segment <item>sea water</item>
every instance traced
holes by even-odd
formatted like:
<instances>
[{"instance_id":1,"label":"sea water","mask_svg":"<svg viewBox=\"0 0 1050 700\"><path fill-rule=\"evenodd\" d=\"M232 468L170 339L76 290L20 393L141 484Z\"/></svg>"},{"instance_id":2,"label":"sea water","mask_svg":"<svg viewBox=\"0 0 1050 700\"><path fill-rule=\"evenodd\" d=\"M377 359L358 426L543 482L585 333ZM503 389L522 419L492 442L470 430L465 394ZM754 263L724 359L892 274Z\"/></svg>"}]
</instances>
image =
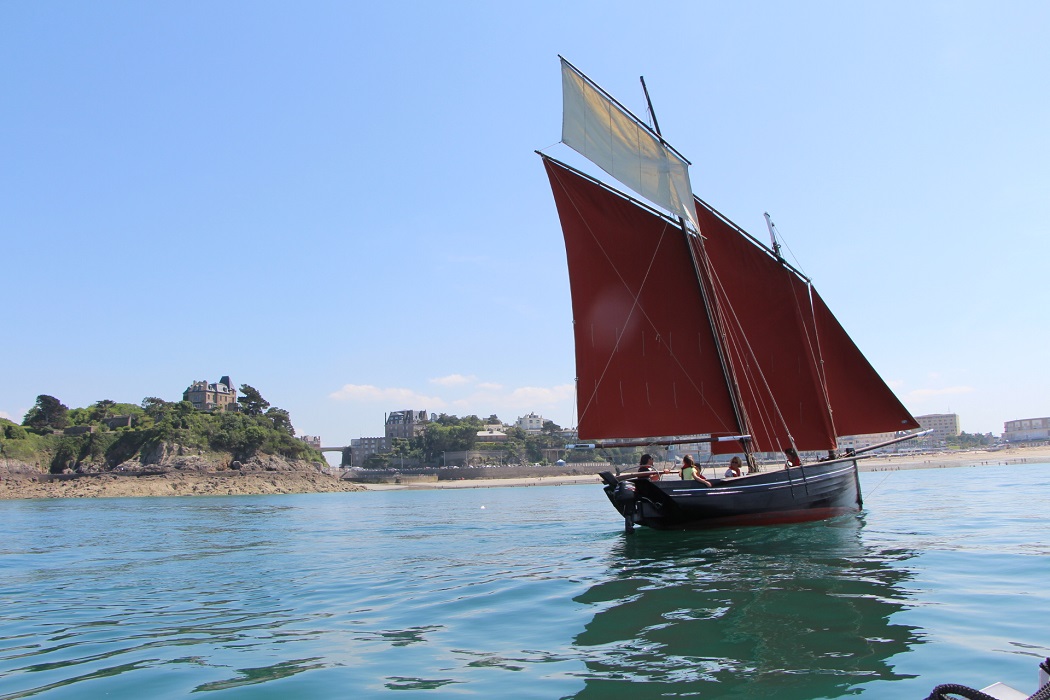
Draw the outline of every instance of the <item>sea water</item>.
<instances>
[{"instance_id":1,"label":"sea water","mask_svg":"<svg viewBox=\"0 0 1050 700\"><path fill-rule=\"evenodd\" d=\"M271 496L0 501L0 698L182 698L196 692L224 698L366 698L370 697L637 698L684 696L711 698L921 698L946 681L980 687L999 680L1033 693L1039 661L1050 653L1050 517L1050 464L862 473L864 513L819 523L692 532L658 532L641 528L629 536L598 486L512 487Z\"/></svg>"}]
</instances>

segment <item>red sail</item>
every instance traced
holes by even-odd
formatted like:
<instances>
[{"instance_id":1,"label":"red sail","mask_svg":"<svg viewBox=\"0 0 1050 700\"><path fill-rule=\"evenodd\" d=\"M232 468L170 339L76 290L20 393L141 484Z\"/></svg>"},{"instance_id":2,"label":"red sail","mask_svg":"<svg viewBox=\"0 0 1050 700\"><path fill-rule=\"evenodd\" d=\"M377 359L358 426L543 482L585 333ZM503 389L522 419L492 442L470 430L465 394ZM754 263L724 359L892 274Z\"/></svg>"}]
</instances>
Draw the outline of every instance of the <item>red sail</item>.
<instances>
[{"instance_id":1,"label":"red sail","mask_svg":"<svg viewBox=\"0 0 1050 700\"><path fill-rule=\"evenodd\" d=\"M828 396L832 407L834 424L838 435L851 435L906 430L920 427L859 350L814 289L813 304Z\"/></svg>"},{"instance_id":2,"label":"red sail","mask_svg":"<svg viewBox=\"0 0 1050 700\"><path fill-rule=\"evenodd\" d=\"M549 159L544 158L562 225L570 277L576 349L579 438L584 439L630 438L738 432L737 424L685 235L673 223Z\"/></svg>"},{"instance_id":3,"label":"red sail","mask_svg":"<svg viewBox=\"0 0 1050 700\"><path fill-rule=\"evenodd\" d=\"M764 248L756 244L725 219L699 201L697 208L708 271L714 291L716 313L721 314L727 355L738 383L741 404L746 416L755 451L782 451L792 447L799 450L825 450L835 447L835 436L828 404L821 380L807 283Z\"/></svg>"}]
</instances>

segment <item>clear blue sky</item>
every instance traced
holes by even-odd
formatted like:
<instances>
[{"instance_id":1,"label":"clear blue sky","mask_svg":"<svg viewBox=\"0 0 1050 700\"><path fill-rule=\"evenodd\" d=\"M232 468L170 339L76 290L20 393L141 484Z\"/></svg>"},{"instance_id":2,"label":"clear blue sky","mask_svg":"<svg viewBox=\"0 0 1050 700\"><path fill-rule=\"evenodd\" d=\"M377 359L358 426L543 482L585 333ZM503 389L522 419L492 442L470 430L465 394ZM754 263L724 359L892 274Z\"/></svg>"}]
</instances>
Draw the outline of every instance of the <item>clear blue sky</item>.
<instances>
[{"instance_id":1,"label":"clear blue sky","mask_svg":"<svg viewBox=\"0 0 1050 700\"><path fill-rule=\"evenodd\" d=\"M319 434L327 445L382 433L384 412L413 409L514 419L532 410L566 427L574 424L571 322L564 251L551 195L535 148L572 160L560 139L559 53L640 114L645 110L637 76L645 75L665 136L691 160L695 191L745 228L764 236L763 210L770 212L792 254L870 360L913 413L957 412L966 431L1001 433L1005 420L1050 415L1047 195L1050 191L1050 4L1042 2L669 2L641 15L636 2L91 2L0 2L0 291L3 295L0 415L19 422L41 393L77 408L102 399L137 403L148 395L176 401L191 381L229 375L290 412L298 434Z\"/></svg>"}]
</instances>

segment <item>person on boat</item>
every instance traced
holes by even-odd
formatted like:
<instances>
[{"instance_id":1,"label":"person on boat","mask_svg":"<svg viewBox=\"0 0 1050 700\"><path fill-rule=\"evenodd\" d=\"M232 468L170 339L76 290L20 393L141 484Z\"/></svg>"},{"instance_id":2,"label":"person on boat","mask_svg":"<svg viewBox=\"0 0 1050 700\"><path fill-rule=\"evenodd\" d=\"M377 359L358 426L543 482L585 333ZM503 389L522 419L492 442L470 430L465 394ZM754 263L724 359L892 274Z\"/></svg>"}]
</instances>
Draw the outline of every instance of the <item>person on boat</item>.
<instances>
[{"instance_id":1,"label":"person on boat","mask_svg":"<svg viewBox=\"0 0 1050 700\"><path fill-rule=\"evenodd\" d=\"M703 477L698 467L690 455L683 456L683 463L680 472L682 480L687 481L695 480L701 483L705 486L711 486L711 483Z\"/></svg>"},{"instance_id":2,"label":"person on boat","mask_svg":"<svg viewBox=\"0 0 1050 700\"><path fill-rule=\"evenodd\" d=\"M652 474L648 474L642 477L654 481L659 480L660 476L660 472L655 469L652 456L646 453L641 456L638 472L652 472Z\"/></svg>"},{"instance_id":3,"label":"person on boat","mask_svg":"<svg viewBox=\"0 0 1050 700\"><path fill-rule=\"evenodd\" d=\"M725 478L742 477L742 463L739 456L734 456L730 461L729 466L724 475Z\"/></svg>"}]
</instances>

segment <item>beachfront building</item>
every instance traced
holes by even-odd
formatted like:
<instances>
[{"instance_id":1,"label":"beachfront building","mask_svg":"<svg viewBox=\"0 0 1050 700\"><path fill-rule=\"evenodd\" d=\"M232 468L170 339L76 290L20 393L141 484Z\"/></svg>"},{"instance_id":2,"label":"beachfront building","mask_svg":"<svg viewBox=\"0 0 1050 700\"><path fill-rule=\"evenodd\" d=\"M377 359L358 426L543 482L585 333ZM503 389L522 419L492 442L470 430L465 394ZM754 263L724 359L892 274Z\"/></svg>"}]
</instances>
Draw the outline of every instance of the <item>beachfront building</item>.
<instances>
[{"instance_id":1,"label":"beachfront building","mask_svg":"<svg viewBox=\"0 0 1050 700\"><path fill-rule=\"evenodd\" d=\"M1050 439L1050 417L1014 420L1005 422L1003 438L1006 442L1019 442L1045 440Z\"/></svg>"},{"instance_id":2,"label":"beachfront building","mask_svg":"<svg viewBox=\"0 0 1050 700\"><path fill-rule=\"evenodd\" d=\"M405 410L388 413L385 418L385 436L389 441L395 438L411 439L422 434L428 421L427 412L423 410Z\"/></svg>"},{"instance_id":3,"label":"beachfront building","mask_svg":"<svg viewBox=\"0 0 1050 700\"><path fill-rule=\"evenodd\" d=\"M842 436L837 438L838 448L840 452L848 449L858 450L894 439L896 432L884 432L882 433L864 434L848 436ZM893 445L876 451L891 451L896 449L898 445Z\"/></svg>"},{"instance_id":4,"label":"beachfront building","mask_svg":"<svg viewBox=\"0 0 1050 700\"><path fill-rule=\"evenodd\" d=\"M920 430L934 430L924 440L937 444L951 438L958 437L961 432L958 414L950 414L930 414L915 417L920 425Z\"/></svg>"},{"instance_id":5,"label":"beachfront building","mask_svg":"<svg viewBox=\"0 0 1050 700\"><path fill-rule=\"evenodd\" d=\"M223 376L218 383L209 383L205 380L195 381L184 391L183 400L190 402L197 410L218 410L222 411L237 410L237 391L233 387L232 382L229 376Z\"/></svg>"},{"instance_id":6,"label":"beachfront building","mask_svg":"<svg viewBox=\"0 0 1050 700\"><path fill-rule=\"evenodd\" d=\"M359 466L363 464L367 458L373 455L389 452L391 442L385 437L363 437L351 440L351 466Z\"/></svg>"},{"instance_id":7,"label":"beachfront building","mask_svg":"<svg viewBox=\"0 0 1050 700\"><path fill-rule=\"evenodd\" d=\"M531 412L529 414L519 417L515 423L515 427L519 428L527 433L534 434L541 434L544 421L543 417Z\"/></svg>"}]
</instances>

